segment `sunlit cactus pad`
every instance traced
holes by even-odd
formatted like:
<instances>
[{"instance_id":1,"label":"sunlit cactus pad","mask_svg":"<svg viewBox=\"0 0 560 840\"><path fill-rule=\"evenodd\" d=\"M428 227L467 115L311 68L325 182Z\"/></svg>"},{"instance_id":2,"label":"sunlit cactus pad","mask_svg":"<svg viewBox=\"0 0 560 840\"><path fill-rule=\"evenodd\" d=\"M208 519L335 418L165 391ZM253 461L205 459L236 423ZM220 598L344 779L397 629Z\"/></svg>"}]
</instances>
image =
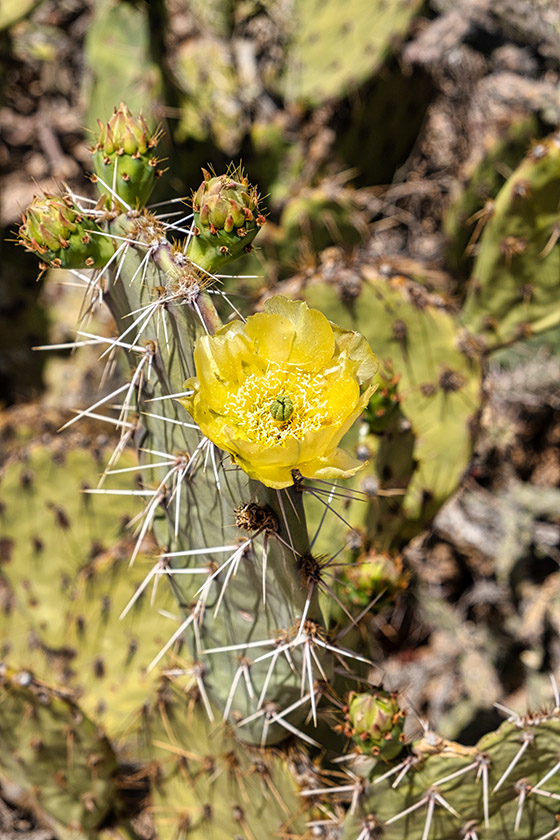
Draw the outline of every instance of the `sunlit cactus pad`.
<instances>
[{"instance_id":1,"label":"sunlit cactus pad","mask_svg":"<svg viewBox=\"0 0 560 840\"><path fill-rule=\"evenodd\" d=\"M315 105L326 99L343 96L375 73L391 53L398 41L406 35L413 17L422 4L417 0L352 0L342 6L334 0L296 0L294 12L293 40L290 47L287 75L285 85L288 99Z\"/></svg>"},{"instance_id":2,"label":"sunlit cactus pad","mask_svg":"<svg viewBox=\"0 0 560 840\"><path fill-rule=\"evenodd\" d=\"M390 538L398 533L401 539L412 534L430 520L457 485L469 462L473 440L473 426L481 401L481 366L475 350L462 335L455 315L439 296L429 293L417 284L400 277L385 279L367 265L361 268L358 294L348 303L343 302L335 286L321 282L312 282L303 291L306 300L318 307L331 319L344 327L358 330L368 339L381 361L392 365L393 376L397 376L398 414L394 414L394 427L384 435L367 434L362 440L363 456L371 459L367 471L356 476L355 486L368 493L368 474L376 479L381 488L403 488L402 504L395 497L385 504L376 499L369 516L368 529L373 533L380 522L379 538L388 530ZM388 506L390 521L384 517ZM375 409L379 399L374 395Z\"/></svg>"},{"instance_id":3,"label":"sunlit cactus pad","mask_svg":"<svg viewBox=\"0 0 560 840\"><path fill-rule=\"evenodd\" d=\"M56 456L40 443L27 447L24 460L14 459L4 467L0 488L3 514L2 539L4 562L2 566L2 609L0 613L0 658L15 666L33 670L39 677L79 691L84 711L105 725L114 737L137 725L135 717L158 673L147 673L147 668L169 636L174 622L163 618L155 622L155 607L149 603L153 585L131 605L123 621L119 620L146 574L146 559L140 554L133 569L128 566L134 542L125 524L138 512L138 498L128 495L135 487L135 455L128 450L119 462L119 468L132 471L110 476L113 494L86 494L86 487L92 489L111 451L108 446L97 459L86 449L69 449ZM167 585L159 587L157 607L172 609L172 596Z\"/></svg>"},{"instance_id":4,"label":"sunlit cactus pad","mask_svg":"<svg viewBox=\"0 0 560 840\"><path fill-rule=\"evenodd\" d=\"M160 840L171 840L184 834L191 840L229 840L233 837L252 838L272 837L287 840L304 835L306 819L310 818L310 812L304 813L308 802L300 799L297 777L307 773L310 780L313 776L308 760L294 748L291 756L282 755L273 750L261 751L240 744L217 716L211 722L201 704L193 695L187 697L178 685L166 684L152 705L149 715L149 728L152 758L154 762L153 801L153 814Z\"/></svg>"}]
</instances>

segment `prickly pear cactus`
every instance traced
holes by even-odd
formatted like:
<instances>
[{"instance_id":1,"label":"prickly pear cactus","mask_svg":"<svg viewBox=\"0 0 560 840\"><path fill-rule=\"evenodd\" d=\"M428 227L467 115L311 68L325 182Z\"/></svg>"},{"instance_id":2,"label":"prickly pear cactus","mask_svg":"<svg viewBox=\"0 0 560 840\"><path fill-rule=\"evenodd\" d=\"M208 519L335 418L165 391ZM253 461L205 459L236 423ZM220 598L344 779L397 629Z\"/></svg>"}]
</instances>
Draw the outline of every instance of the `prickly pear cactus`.
<instances>
[{"instance_id":1,"label":"prickly pear cactus","mask_svg":"<svg viewBox=\"0 0 560 840\"><path fill-rule=\"evenodd\" d=\"M173 75L181 92L181 116L176 133L178 139L188 139L204 142L210 137L217 147L227 154L236 154L249 127L249 121L245 112L244 103L247 93L235 65L235 54L230 43L224 39L209 37L189 38L179 46L173 58Z\"/></svg>"},{"instance_id":2,"label":"prickly pear cactus","mask_svg":"<svg viewBox=\"0 0 560 840\"><path fill-rule=\"evenodd\" d=\"M538 120L532 116L521 120L515 120L505 130L501 129L498 135L492 133L485 140L483 149L474 150L462 173L461 184L457 186L452 202L446 211L443 223L448 242L447 255L447 262L452 271L464 274L470 266L482 232L486 223L492 216L495 198L504 184L504 171L515 169L525 155L532 138L538 135Z\"/></svg>"},{"instance_id":3,"label":"prickly pear cactus","mask_svg":"<svg viewBox=\"0 0 560 840\"><path fill-rule=\"evenodd\" d=\"M154 766L153 809L158 835L163 840L175 837L184 832L195 840L211 837L215 840L229 840L234 835L250 838L270 835L285 840L305 834L305 821L313 816L310 808L307 813L299 795L298 777L313 778L312 769L306 756L295 749L290 757L270 750L265 752L242 745L232 735L231 731L217 718L210 723L200 701L193 695L185 697L185 693L178 685L164 684L150 708L147 733L150 739L149 753Z\"/></svg>"},{"instance_id":4,"label":"prickly pear cactus","mask_svg":"<svg viewBox=\"0 0 560 840\"><path fill-rule=\"evenodd\" d=\"M110 0L101 0L92 7L84 44L85 77L84 82L84 100L87 104L86 125L90 131L96 132L98 118L110 113L116 98L125 99L129 107L136 112L142 110L152 129L157 122L163 96L163 76L161 62L157 59L158 47L152 17L159 16L159 23L163 16L163 3L157 0L148 6L125 3L115 3Z\"/></svg>"},{"instance_id":5,"label":"prickly pear cactus","mask_svg":"<svg viewBox=\"0 0 560 840\"><path fill-rule=\"evenodd\" d=\"M560 210L560 135L556 134L534 145L525 159L510 177L497 196L480 240L479 252L473 267L469 291L462 317L464 325L479 337L487 348L494 348L554 327L560 322L560 312L557 304L560 287Z\"/></svg>"},{"instance_id":6,"label":"prickly pear cactus","mask_svg":"<svg viewBox=\"0 0 560 840\"><path fill-rule=\"evenodd\" d=\"M3 466L0 495L3 514L1 537L4 560L1 581L3 595L0 616L1 660L34 671L70 691L80 693L82 710L104 725L111 738L122 736L133 725L133 720L158 676L147 669L167 639L164 627L169 618L155 623L150 591L159 581L155 576L149 591L142 587L147 566L145 554L139 556L136 568L129 569L129 558L135 542L126 525L138 513L139 499L134 496L137 460L130 451L120 458L119 473L110 476L113 493L108 495L91 484L102 472L111 451L108 447L97 458L84 449L66 446L59 453L49 451L43 443L23 443L21 451ZM160 587L158 606L172 614L173 597L166 587ZM22 423L20 433L26 434Z\"/></svg>"},{"instance_id":7,"label":"prickly pear cactus","mask_svg":"<svg viewBox=\"0 0 560 840\"><path fill-rule=\"evenodd\" d=\"M455 314L439 297L402 278L384 279L368 266L362 266L349 302L344 302L344 286L337 293L336 286L314 281L303 290L305 298L343 326L357 329L369 339L383 363L378 388L368 411L356 451L370 465L355 478L355 487L373 499L364 516L363 502L356 500L349 503L345 516L355 527L365 527L368 540L385 550L393 540L408 540L429 521L456 487L469 462L473 441L473 427L481 402L481 364L476 350L463 337ZM449 462L447 446L454 452L453 462ZM380 490L395 493L385 497Z\"/></svg>"},{"instance_id":8,"label":"prickly pear cactus","mask_svg":"<svg viewBox=\"0 0 560 840\"><path fill-rule=\"evenodd\" d=\"M368 691L367 618L376 600L395 598L409 580L392 549L422 528L453 490L471 455L472 424L480 405L481 367L477 346L465 340L454 311L441 298L398 276L387 281L365 264L350 284L309 283L302 301L272 294L257 313L243 315L220 287L218 269L249 249L265 218L255 189L239 170L205 176L192 204L193 215L174 223L163 209L159 215L145 207L153 182L156 136L123 105L97 137L98 164L112 171L112 179L98 177L100 203L89 213L73 198L83 220L94 220L108 250L88 284L90 299L104 299L120 330L117 338L96 337L105 356L124 349L128 364L128 380L67 422L86 417L114 423L121 435L95 495L144 497L127 557L133 572L100 551L83 566L77 545L71 578L26 554L5 580L22 612L2 616L11 635L20 616L50 654L70 648L70 667L59 670L68 684L89 667L88 679L76 678L93 719L104 721L126 756L149 762L153 811L159 836L234 837L336 835L353 840L446 840L503 836L508 840L546 840L557 832L558 712L512 719L473 747L461 747L427 733L421 742L405 744L402 711L396 697L379 688ZM68 808L71 824L95 837L117 808L115 789L118 768L111 750L100 750L109 772L95 779L80 771ZM52 769L18 763L10 740L5 775L22 777L28 789ZM46 243L60 239L59 200L47 198L41 224ZM133 439L138 451L142 481L132 489L123 487L138 466L116 462ZM323 786L314 765L339 773L340 757L348 768L351 784ZM0 732L27 725L26 716L0 702ZM18 632L8 656L21 661L35 656ZM11 508L12 529L1 549L15 553L18 510ZM118 613L131 623L125 645L115 644ZM66 534L68 515L54 503L48 510ZM356 569L337 573L341 553L345 559L360 556ZM44 487L29 509L40 527ZM168 581L173 606L154 587L162 576ZM51 594L60 583L71 590L70 603ZM166 680L158 691L153 682L163 664ZM100 738L98 732L82 749L87 757ZM8 671L8 698L18 695ZM148 592L157 609L150 621ZM382 359L381 372L367 337ZM24 223L23 245L32 241ZM141 558L152 539L150 560ZM40 553L40 536L30 547Z\"/></svg>"}]
</instances>

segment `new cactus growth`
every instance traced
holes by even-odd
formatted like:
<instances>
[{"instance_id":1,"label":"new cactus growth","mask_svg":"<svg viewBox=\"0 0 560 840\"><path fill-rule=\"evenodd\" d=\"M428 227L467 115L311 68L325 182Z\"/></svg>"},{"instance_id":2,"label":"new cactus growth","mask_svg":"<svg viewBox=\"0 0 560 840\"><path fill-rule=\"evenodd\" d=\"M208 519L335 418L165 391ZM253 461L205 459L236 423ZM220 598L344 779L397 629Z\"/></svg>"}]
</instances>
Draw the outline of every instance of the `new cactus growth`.
<instances>
[{"instance_id":1,"label":"new cactus growth","mask_svg":"<svg viewBox=\"0 0 560 840\"><path fill-rule=\"evenodd\" d=\"M125 104L121 103L107 123L98 122L99 130L92 153L95 173L98 177L100 192L107 196L107 206L119 205L119 197L124 202L124 206L135 208L144 206L148 200L154 187L156 178L161 175L160 162L156 156L155 151L161 135L159 131L151 132L141 114L135 118Z\"/></svg>"},{"instance_id":2,"label":"new cactus growth","mask_svg":"<svg viewBox=\"0 0 560 840\"><path fill-rule=\"evenodd\" d=\"M45 266L72 269L100 268L106 264L114 252L112 244L103 234L97 224L80 210L69 196L44 195L36 198L23 215L23 222L19 229L19 238L22 245L28 250L36 254Z\"/></svg>"},{"instance_id":3,"label":"new cactus growth","mask_svg":"<svg viewBox=\"0 0 560 840\"><path fill-rule=\"evenodd\" d=\"M404 740L404 723L405 715L400 707L396 696L380 689L376 689L368 693L350 692L345 717L344 733L354 741L360 751L383 758L387 761L394 759L402 752Z\"/></svg>"},{"instance_id":4,"label":"new cactus growth","mask_svg":"<svg viewBox=\"0 0 560 840\"><path fill-rule=\"evenodd\" d=\"M204 179L193 197L194 226L192 232L192 239L188 253L193 263L210 272L251 250L251 244L259 229L265 223L265 218L259 209L259 198L257 190L249 184L248 180L240 170L233 169L225 175L213 176L204 170Z\"/></svg>"}]
</instances>

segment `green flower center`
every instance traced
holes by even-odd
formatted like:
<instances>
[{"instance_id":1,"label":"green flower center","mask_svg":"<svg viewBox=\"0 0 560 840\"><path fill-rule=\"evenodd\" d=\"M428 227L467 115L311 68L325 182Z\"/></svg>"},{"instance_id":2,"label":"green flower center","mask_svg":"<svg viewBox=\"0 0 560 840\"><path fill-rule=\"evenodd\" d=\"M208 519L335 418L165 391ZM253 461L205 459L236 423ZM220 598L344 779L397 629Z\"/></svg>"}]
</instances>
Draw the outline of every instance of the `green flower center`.
<instances>
[{"instance_id":1,"label":"green flower center","mask_svg":"<svg viewBox=\"0 0 560 840\"><path fill-rule=\"evenodd\" d=\"M279 422L286 422L292 414L294 409L292 401L288 395L280 395L270 404L270 412L275 420Z\"/></svg>"},{"instance_id":2,"label":"green flower center","mask_svg":"<svg viewBox=\"0 0 560 840\"><path fill-rule=\"evenodd\" d=\"M316 431L327 421L325 416L326 398L326 381L323 375L301 371L288 373L280 370L268 370L265 376L261 373L248 375L228 404L228 415L243 432L246 439L267 447L278 445L288 438L302 439L310 432Z\"/></svg>"}]
</instances>

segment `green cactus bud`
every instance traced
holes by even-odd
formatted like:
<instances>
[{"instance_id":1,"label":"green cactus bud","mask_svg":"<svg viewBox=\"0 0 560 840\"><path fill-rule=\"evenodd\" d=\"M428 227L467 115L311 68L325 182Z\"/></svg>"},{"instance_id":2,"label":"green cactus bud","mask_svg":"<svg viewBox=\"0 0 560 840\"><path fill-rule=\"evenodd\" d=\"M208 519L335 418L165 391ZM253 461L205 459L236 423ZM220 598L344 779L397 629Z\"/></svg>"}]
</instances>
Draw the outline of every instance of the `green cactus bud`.
<instances>
[{"instance_id":1,"label":"green cactus bud","mask_svg":"<svg viewBox=\"0 0 560 840\"><path fill-rule=\"evenodd\" d=\"M379 688L367 693L350 692L346 722L345 733L352 738L362 752L379 756L389 761L396 757L403 750L403 733L405 713L399 706L395 695Z\"/></svg>"},{"instance_id":2,"label":"green cactus bud","mask_svg":"<svg viewBox=\"0 0 560 840\"><path fill-rule=\"evenodd\" d=\"M400 402L398 391L398 384L401 377L394 372L392 360L388 359L379 369L376 377L379 383L379 387L374 393L366 411L365 416L370 432L374 434L384 434L392 423Z\"/></svg>"},{"instance_id":3,"label":"green cactus bud","mask_svg":"<svg viewBox=\"0 0 560 840\"><path fill-rule=\"evenodd\" d=\"M375 598L376 610L381 609L389 603L393 603L397 596L407 588L409 581L409 573L403 569L402 558L398 555L394 556L388 553L380 553L372 550L357 561L343 568L340 573L337 581L338 587L346 602L363 609ZM368 482L372 480L374 476L368 476Z\"/></svg>"},{"instance_id":4,"label":"green cactus bud","mask_svg":"<svg viewBox=\"0 0 560 840\"><path fill-rule=\"evenodd\" d=\"M101 230L93 220L87 218L68 196L47 195L36 197L23 215L23 223L19 229L19 241L28 250L36 253L45 265L69 269L88 268L99 268L105 265L115 251L109 238L101 235Z\"/></svg>"},{"instance_id":5,"label":"green cactus bud","mask_svg":"<svg viewBox=\"0 0 560 840\"><path fill-rule=\"evenodd\" d=\"M98 120L99 130L95 145L92 150L95 174L105 183L97 183L102 194L107 194L106 183L128 205L134 208L145 205L152 191L156 178L162 173L158 168L159 161L153 152L161 136L160 130L152 132L141 114L135 117L125 104L121 103L114 111L113 117L105 124ZM117 202L114 195L106 199L109 206Z\"/></svg>"},{"instance_id":6,"label":"green cactus bud","mask_svg":"<svg viewBox=\"0 0 560 840\"><path fill-rule=\"evenodd\" d=\"M233 169L224 175L214 177L204 169L204 179L193 197L194 225L194 233L188 253L190 259L205 270L212 271L230 261L251 250L251 243L265 220L258 207L259 196L256 188L252 187L240 169Z\"/></svg>"}]
</instances>

